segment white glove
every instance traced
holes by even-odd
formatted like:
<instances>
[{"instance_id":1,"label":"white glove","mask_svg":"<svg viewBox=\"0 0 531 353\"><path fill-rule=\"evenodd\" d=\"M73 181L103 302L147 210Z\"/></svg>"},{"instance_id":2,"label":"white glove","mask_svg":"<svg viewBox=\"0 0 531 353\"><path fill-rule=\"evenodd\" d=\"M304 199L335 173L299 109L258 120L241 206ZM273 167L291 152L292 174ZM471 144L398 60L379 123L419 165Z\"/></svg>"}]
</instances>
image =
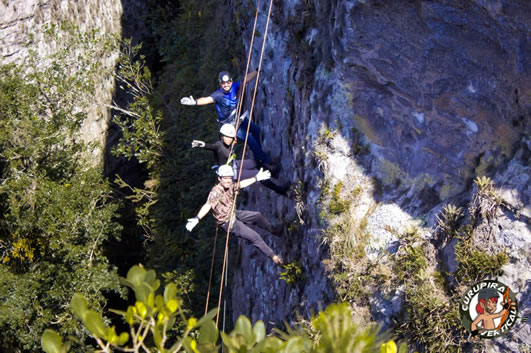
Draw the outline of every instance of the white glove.
<instances>
[{"instance_id":1,"label":"white glove","mask_svg":"<svg viewBox=\"0 0 531 353\"><path fill-rule=\"evenodd\" d=\"M184 105L190 105L192 106L197 104L195 98L194 100L193 96L189 96L191 97L183 97L181 100L181 104Z\"/></svg>"},{"instance_id":2,"label":"white glove","mask_svg":"<svg viewBox=\"0 0 531 353\"><path fill-rule=\"evenodd\" d=\"M185 227L189 232L191 232L195 226L199 223L199 218L195 217L187 220L187 223Z\"/></svg>"},{"instance_id":3,"label":"white glove","mask_svg":"<svg viewBox=\"0 0 531 353\"><path fill-rule=\"evenodd\" d=\"M260 169L256 175L255 177L257 181L259 181L266 180L271 178L271 174L269 170L263 170L263 168L260 168Z\"/></svg>"},{"instance_id":4,"label":"white glove","mask_svg":"<svg viewBox=\"0 0 531 353\"><path fill-rule=\"evenodd\" d=\"M191 144L193 148L198 147L203 148L205 146L205 142L198 140L193 140Z\"/></svg>"},{"instance_id":5,"label":"white glove","mask_svg":"<svg viewBox=\"0 0 531 353\"><path fill-rule=\"evenodd\" d=\"M241 122L242 121L246 118L248 117L249 113L248 111L245 111L244 114L243 113L240 117Z\"/></svg>"}]
</instances>

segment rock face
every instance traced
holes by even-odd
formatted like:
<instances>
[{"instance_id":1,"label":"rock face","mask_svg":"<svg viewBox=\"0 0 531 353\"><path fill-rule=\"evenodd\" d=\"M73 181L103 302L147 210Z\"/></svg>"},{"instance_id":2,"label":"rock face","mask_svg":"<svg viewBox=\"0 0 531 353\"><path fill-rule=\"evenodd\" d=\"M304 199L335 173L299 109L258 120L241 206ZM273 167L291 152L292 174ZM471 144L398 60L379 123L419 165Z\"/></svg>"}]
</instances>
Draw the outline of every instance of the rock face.
<instances>
[{"instance_id":1,"label":"rock face","mask_svg":"<svg viewBox=\"0 0 531 353\"><path fill-rule=\"evenodd\" d=\"M85 0L81 1L53 0L45 1L25 0L23 1L0 1L0 33L1 63L24 63L30 49L36 50L39 56L44 58L54 51L58 43L43 40L44 36L42 32L45 25L58 25L64 22L74 23L83 31L98 30L102 33L113 34L122 34L122 25L121 21L123 12L122 1ZM81 133L86 141L98 142L103 148L109 119L109 110L105 105L111 103L114 90L114 80L112 76L102 76L99 82L98 93L93 99L88 119L84 123ZM113 68L116 62L118 51L101 63L103 67L102 72L107 68ZM102 160L101 150L94 155L96 160ZM25 46L31 36L33 36L32 44L28 47Z\"/></svg>"},{"instance_id":2,"label":"rock face","mask_svg":"<svg viewBox=\"0 0 531 353\"><path fill-rule=\"evenodd\" d=\"M474 177L481 175L491 176L507 205L499 209L493 242L511 254L503 279L517 294L523 304L529 297L529 253L516 250L529 248L531 237L529 229L529 141L529 119L531 111L531 74L530 55L531 7L528 1L389 1L321 0L313 2L287 0L274 3L253 118L262 126L264 149L280 159L283 167L280 179L293 181L299 192L291 199L279 197L260 187L248 192L241 208L260 210L272 220L281 220L287 224L283 240L264 235L265 240L289 261L299 260L305 272L305 280L291 286L278 279L279 269L247 245L232 264L234 320L240 313L272 323L295 319L296 313L306 316L334 299L334 291L326 273L329 244L323 244L321 230L329 225L320 215L323 180L327 180L332 187L341 181L342 195L356 193L356 201L349 210L360 223L363 218L370 237L365 250L370 260L382 259L387 251L392 252L396 237L388 229L398 229L415 221L423 227L423 239L429 240L437 236L435 216L447 202L461 205L470 200ZM396 295L383 305L375 294L371 311L373 319L381 319L381 312L393 314L400 311L401 299ZM451 246L431 259L431 266L454 268ZM257 66L262 35L255 39L252 67ZM515 344L530 344L527 329L519 332ZM249 48L252 26L250 22L242 35ZM257 29L263 34L266 9L264 4ZM300 225L297 209L305 208L301 217L304 224ZM500 343L493 351L502 351L508 347Z\"/></svg>"}]
</instances>

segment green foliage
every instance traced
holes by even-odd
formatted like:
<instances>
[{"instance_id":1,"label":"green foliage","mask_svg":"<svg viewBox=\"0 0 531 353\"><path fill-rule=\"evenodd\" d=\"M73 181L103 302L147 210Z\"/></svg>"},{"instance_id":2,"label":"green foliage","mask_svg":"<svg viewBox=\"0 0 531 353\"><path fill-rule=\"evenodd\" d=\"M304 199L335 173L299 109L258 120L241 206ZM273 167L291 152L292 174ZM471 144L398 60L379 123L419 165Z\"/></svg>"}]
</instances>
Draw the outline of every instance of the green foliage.
<instances>
[{"instance_id":1,"label":"green foliage","mask_svg":"<svg viewBox=\"0 0 531 353\"><path fill-rule=\"evenodd\" d=\"M397 235L400 240L401 245L395 256L393 264L393 272L405 289L404 316L401 320L402 324L397 327L396 331L418 347L428 352L442 352L446 353L462 351L462 346L466 338L460 324L457 294L454 299L448 297L445 291L444 280L439 272L430 270L425 252L425 242L420 235L419 229L415 226L408 226L404 231L399 233L389 228L387 230Z\"/></svg>"},{"instance_id":2,"label":"green foliage","mask_svg":"<svg viewBox=\"0 0 531 353\"><path fill-rule=\"evenodd\" d=\"M300 262L292 262L283 266L283 267L285 271L281 272L280 275L280 279L284 280L287 284L291 284L292 285L298 282L303 281L304 281L305 276L302 268Z\"/></svg>"},{"instance_id":3,"label":"green foliage","mask_svg":"<svg viewBox=\"0 0 531 353\"><path fill-rule=\"evenodd\" d=\"M331 195L331 199L328 204L328 209L330 213L335 214L340 214L349 210L350 206L350 200L342 199L340 195L343 185L340 180L334 187L333 191Z\"/></svg>"},{"instance_id":4,"label":"green foliage","mask_svg":"<svg viewBox=\"0 0 531 353\"><path fill-rule=\"evenodd\" d=\"M318 201L320 203L324 203L326 199L330 192L330 179L326 178L323 178L320 183L320 187L321 191Z\"/></svg>"},{"instance_id":5,"label":"green foliage","mask_svg":"<svg viewBox=\"0 0 531 353\"><path fill-rule=\"evenodd\" d=\"M398 233L393 230L388 228L387 230L396 234L400 240L401 246L395 256L393 267L395 273L400 281L404 281L405 279L414 280L423 278L423 273L426 269L428 265L423 249L422 240L419 234L419 230L416 226L408 225L403 232Z\"/></svg>"},{"instance_id":6,"label":"green foliage","mask_svg":"<svg viewBox=\"0 0 531 353\"><path fill-rule=\"evenodd\" d=\"M477 185L479 192L486 192L490 190L492 188L493 182L489 177L483 176L478 176L474 181L475 184Z\"/></svg>"},{"instance_id":7,"label":"green foliage","mask_svg":"<svg viewBox=\"0 0 531 353\"><path fill-rule=\"evenodd\" d=\"M75 294L72 298L70 307L72 311L90 333L97 343L101 352L125 351L136 352L161 352L214 353L219 351L217 344L220 334L212 319L217 312L213 310L201 319L187 318L182 310L182 302L177 296L177 288L171 283L159 294L160 281L156 277L155 271L134 265L129 271L126 278L121 279L122 283L134 291L136 300L134 305L129 305L126 311L110 310L122 317L130 329L130 333L124 332L118 334L114 326L110 327L106 324L101 313L89 308L90 304L81 294ZM352 323L352 314L347 304L332 304L311 321L311 330L317 334L313 340L306 332L289 329L288 333L278 331L280 337L266 336L265 324L259 320L253 326L249 319L244 316L239 317L231 333L220 332L225 351L232 353L280 353L361 352L374 352L397 353L396 344L392 341L387 341L387 335L380 333L377 327L363 329ZM42 336L42 348L47 353L66 353L69 349L70 342L64 345L60 336L54 330L46 329ZM180 336L171 329L178 320L182 321L185 328ZM404 344L399 351L404 352Z\"/></svg>"},{"instance_id":8,"label":"green foliage","mask_svg":"<svg viewBox=\"0 0 531 353\"><path fill-rule=\"evenodd\" d=\"M62 339L58 333L50 329L46 329L43 334L41 340L41 345L43 350L47 353L67 353L70 348L70 344L63 345Z\"/></svg>"},{"instance_id":9,"label":"green foliage","mask_svg":"<svg viewBox=\"0 0 531 353\"><path fill-rule=\"evenodd\" d=\"M139 54L141 43L133 46L130 39L126 39L122 42L121 53L118 63L118 69L115 75L119 84L131 97L131 101L126 109L119 108L120 114L113 116L113 122L120 128L122 135L118 143L112 148L112 153L116 156L124 156L130 159L134 157L141 163L145 163L149 170L159 163L163 148L163 139L164 135L161 131L160 124L162 120L162 113L154 109L149 100L155 92L152 86L151 73L145 64L145 57Z\"/></svg>"},{"instance_id":10,"label":"green foliage","mask_svg":"<svg viewBox=\"0 0 531 353\"><path fill-rule=\"evenodd\" d=\"M322 195L327 208L321 210L321 220L326 222L327 226L323 231L323 243L327 243L330 248L331 259L327 266L331 271L331 276L337 296L343 301L362 303L367 304L369 286L375 282L368 270L369 262L367 261L365 248L370 237L367 230L368 216L373 209L368 210L366 215L358 219L353 217L351 213L345 211L350 210L351 200L357 197L360 188L355 188L348 198L342 200L340 193L343 186L341 182L335 185L331 193L329 183L325 180L322 192L326 191L329 195Z\"/></svg>"},{"instance_id":11,"label":"green foliage","mask_svg":"<svg viewBox=\"0 0 531 353\"><path fill-rule=\"evenodd\" d=\"M318 169L322 171L324 171L325 170L326 164L328 161L328 156L326 152L316 150L313 152L313 156L317 163Z\"/></svg>"},{"instance_id":12,"label":"green foliage","mask_svg":"<svg viewBox=\"0 0 531 353\"><path fill-rule=\"evenodd\" d=\"M365 329L361 329L352 322L352 315L348 304L342 304L331 304L325 311L320 313L312 321L312 326L319 334L318 344L314 352L319 353L334 352L338 353L345 352L357 352L361 353L370 352L379 352L380 346L385 343L386 335L379 335L379 327L372 327Z\"/></svg>"},{"instance_id":13,"label":"green foliage","mask_svg":"<svg viewBox=\"0 0 531 353\"><path fill-rule=\"evenodd\" d=\"M331 128L323 128L325 129L321 130L320 134L317 140L317 143L320 144L327 144L332 140L334 139L336 134L337 134L337 131L333 131L329 129Z\"/></svg>"},{"instance_id":14,"label":"green foliage","mask_svg":"<svg viewBox=\"0 0 531 353\"><path fill-rule=\"evenodd\" d=\"M216 112L213 106L203 107L186 107L179 104L180 97L192 95L196 97L209 94L217 88L217 73L222 70L232 71L235 79L243 73L238 60L232 60L242 55L240 41L234 38L240 35L232 22L225 19L232 18L230 7L220 7L219 2L208 0L200 3L192 0L162 3L149 0L147 4L146 23L154 36L140 47L126 40L122 43L120 61L116 77L120 87L129 97L129 105L114 108L116 113L114 120L122 132L120 142L112 148L114 155L139 160L147 177L144 186L130 185L118 176L115 180L132 201L136 217L133 227L140 226L144 237L149 266L154 268L168 280L186 280L179 291L184 301L183 305L197 315L204 310L204 302L208 285L210 258L215 230L214 222L208 217L191 234L185 231L186 219L196 214L216 179L209 167L212 161L210 154L190 149L189 142L194 139L200 139L210 142L217 136ZM155 51L165 64L161 71L152 74L146 67L144 53L148 59ZM219 278L215 275L213 286L217 287ZM217 263L222 252L218 250L216 259Z\"/></svg>"},{"instance_id":15,"label":"green foliage","mask_svg":"<svg viewBox=\"0 0 531 353\"><path fill-rule=\"evenodd\" d=\"M410 342L414 342L424 348L426 352L442 352L446 353L455 352L463 352L462 347L467 338L466 333L462 328L459 313L459 297L449 301L439 290L428 282L423 281L418 283L418 285L408 285L406 288L406 296L407 300L406 305L407 318L402 326L398 327L398 332L405 335L409 338Z\"/></svg>"},{"instance_id":16,"label":"green foliage","mask_svg":"<svg viewBox=\"0 0 531 353\"><path fill-rule=\"evenodd\" d=\"M162 113L153 107L151 100L157 92L153 88L151 73L145 63L145 57L139 53L143 45L139 44L133 46L130 39L126 39L121 42L121 51L115 76L120 88L129 96L129 102L125 108L112 106L118 113L112 119L113 123L120 128L121 135L117 144L112 147L112 154L116 157L124 156L130 161L133 157L147 168L149 180L145 182L143 188L131 186L117 174L115 182L120 188L128 190L125 197L133 202L137 220L136 225L142 228L144 236L149 239L153 237L153 231L154 221L151 208L159 200L156 191L160 183L157 177L156 167L160 162L163 151L164 140L164 134L161 130L161 124L163 117Z\"/></svg>"},{"instance_id":17,"label":"green foliage","mask_svg":"<svg viewBox=\"0 0 531 353\"><path fill-rule=\"evenodd\" d=\"M438 271L429 272L425 255L414 230L408 230L399 237L411 244L400 249L396 256L394 268L398 278L405 284L406 292L405 311L407 316L397 331L426 351L432 351L448 353L453 352L463 352L465 342L467 342L467 333L462 329L459 312L459 301L462 293L446 282L446 278ZM456 283L471 283L489 276L496 276L508 259L507 255L504 251L492 254L485 250L484 244L476 244L473 239L475 231L473 225L469 224L457 230L457 224L462 215L461 209L450 205L443 209L443 215L438 219L440 227L448 234L455 234L459 240L455 248L455 254L458 265L457 270L453 275Z\"/></svg>"},{"instance_id":18,"label":"green foliage","mask_svg":"<svg viewBox=\"0 0 531 353\"><path fill-rule=\"evenodd\" d=\"M501 251L494 254L490 254L483 249L474 244L472 227L469 225L464 227L458 237L460 241L455 247L455 254L458 265L456 273L456 277L465 283L473 283L488 276L495 276L499 274L502 268L508 261L508 256L506 251Z\"/></svg>"},{"instance_id":19,"label":"green foliage","mask_svg":"<svg viewBox=\"0 0 531 353\"><path fill-rule=\"evenodd\" d=\"M407 224L404 229L403 232L398 233L398 237L403 244L411 244L415 242L422 241L422 239L419 233L419 229L416 225Z\"/></svg>"},{"instance_id":20,"label":"green foliage","mask_svg":"<svg viewBox=\"0 0 531 353\"><path fill-rule=\"evenodd\" d=\"M427 262L423 251L421 246L414 246L406 245L397 255L394 268L395 272L397 276L400 281L411 278L417 278L422 275L423 271L427 268Z\"/></svg>"},{"instance_id":21,"label":"green foliage","mask_svg":"<svg viewBox=\"0 0 531 353\"><path fill-rule=\"evenodd\" d=\"M117 333L115 326L110 327L106 325L101 312L89 309L89 304L83 296L77 293L73 296L70 307L75 315L94 338L102 352L110 352L114 350L127 350L137 352L178 352L184 350L188 352L217 352L217 346L218 334L217 329L211 319L216 314L214 310L199 321L194 318L185 318L182 308L182 302L177 296L177 289L175 285L170 283L165 289L162 295L158 293L160 283L153 270L147 270L139 266L133 266L129 271L126 278L121 279L122 284L126 285L134 291L136 300L134 305L129 305L126 311L110 310L121 316L130 328L129 332ZM52 330L46 330L42 338L42 347L56 347L50 352L65 352L69 349L62 346L59 336ZM181 337L174 337L171 330L178 318L183 321L185 329ZM190 333L199 328L199 333L197 339L190 337Z\"/></svg>"},{"instance_id":22,"label":"green foliage","mask_svg":"<svg viewBox=\"0 0 531 353\"><path fill-rule=\"evenodd\" d=\"M46 27L44 33L57 43L57 51L45 59L31 52L25 66L7 65L0 67L0 177L0 350L4 352L36 351L40 345L40 336L47 324L60 325L61 334L72 334L80 328L65 309L74 291L80 292L94 303L95 308L106 304L104 293L109 291L120 292L116 271L110 265L104 253L104 242L119 235L120 227L114 220L118 206L112 199L110 186L102 177L102 169L89 159L93 146L82 141L79 136L80 123L87 117L86 108L94 95L96 78L105 74L99 62L92 58L107 55L111 47L105 36L93 31L84 33L72 26L66 25ZM73 47L78 55L71 55Z\"/></svg>"},{"instance_id":23,"label":"green foliage","mask_svg":"<svg viewBox=\"0 0 531 353\"><path fill-rule=\"evenodd\" d=\"M249 319L244 316L240 316L237 320L233 331L229 334L221 333L224 346L228 351L229 353L260 352L276 352L280 347L282 343L279 339L271 337L266 338L265 326L263 322L259 321L253 326Z\"/></svg>"},{"instance_id":24,"label":"green foliage","mask_svg":"<svg viewBox=\"0 0 531 353\"><path fill-rule=\"evenodd\" d=\"M350 302L361 302L366 299L368 294L366 285L369 283L370 279L367 275L363 275L353 276L347 270L335 272L332 276L332 279L335 285L334 288L338 297L340 300Z\"/></svg>"},{"instance_id":25,"label":"green foliage","mask_svg":"<svg viewBox=\"0 0 531 353\"><path fill-rule=\"evenodd\" d=\"M457 229L459 222L463 215L462 208L459 208L452 204L448 204L443 207L443 211L440 216L436 216L437 223L439 228L443 230L446 234L450 235L454 235Z\"/></svg>"},{"instance_id":26,"label":"green foliage","mask_svg":"<svg viewBox=\"0 0 531 353\"><path fill-rule=\"evenodd\" d=\"M474 194L468 210L472 218L476 220L478 212L482 218L491 219L494 217L498 208L501 203L501 199L498 193L494 188L494 183L490 178L483 176L481 177L477 177L474 181L477 187L477 190Z\"/></svg>"}]
</instances>

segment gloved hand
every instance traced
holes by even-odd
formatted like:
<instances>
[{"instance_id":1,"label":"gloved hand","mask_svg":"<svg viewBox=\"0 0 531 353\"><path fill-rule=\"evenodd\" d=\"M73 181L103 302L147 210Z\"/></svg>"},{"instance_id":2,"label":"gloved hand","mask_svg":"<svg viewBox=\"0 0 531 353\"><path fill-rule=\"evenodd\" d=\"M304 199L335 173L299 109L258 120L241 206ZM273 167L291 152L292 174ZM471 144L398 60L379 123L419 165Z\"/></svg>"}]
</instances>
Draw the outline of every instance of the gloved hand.
<instances>
[{"instance_id":1,"label":"gloved hand","mask_svg":"<svg viewBox=\"0 0 531 353\"><path fill-rule=\"evenodd\" d=\"M192 106L197 104L195 98L194 100L193 96L189 96L191 97L183 97L181 100L181 104L184 105L190 105Z\"/></svg>"},{"instance_id":2,"label":"gloved hand","mask_svg":"<svg viewBox=\"0 0 531 353\"><path fill-rule=\"evenodd\" d=\"M242 121L247 118L248 118L249 113L247 110L240 116L240 120Z\"/></svg>"},{"instance_id":3,"label":"gloved hand","mask_svg":"<svg viewBox=\"0 0 531 353\"><path fill-rule=\"evenodd\" d=\"M255 177L257 181L259 181L266 180L271 178L271 174L270 171L266 170L263 170L263 168L260 168L259 172L257 173Z\"/></svg>"},{"instance_id":4,"label":"gloved hand","mask_svg":"<svg viewBox=\"0 0 531 353\"><path fill-rule=\"evenodd\" d=\"M203 148L205 146L205 142L198 140L193 140L191 144L193 148L198 147Z\"/></svg>"},{"instance_id":5,"label":"gloved hand","mask_svg":"<svg viewBox=\"0 0 531 353\"><path fill-rule=\"evenodd\" d=\"M199 219L198 217L194 217L187 220L187 223L185 227L187 230L191 232L195 226L199 223Z\"/></svg>"}]
</instances>

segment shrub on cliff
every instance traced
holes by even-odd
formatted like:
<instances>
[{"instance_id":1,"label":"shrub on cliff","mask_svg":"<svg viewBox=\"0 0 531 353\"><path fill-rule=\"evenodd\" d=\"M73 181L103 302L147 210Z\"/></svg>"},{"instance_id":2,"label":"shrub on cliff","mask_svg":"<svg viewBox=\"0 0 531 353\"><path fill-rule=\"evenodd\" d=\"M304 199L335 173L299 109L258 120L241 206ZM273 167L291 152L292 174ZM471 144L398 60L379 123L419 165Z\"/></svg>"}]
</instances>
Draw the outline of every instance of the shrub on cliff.
<instances>
[{"instance_id":1,"label":"shrub on cliff","mask_svg":"<svg viewBox=\"0 0 531 353\"><path fill-rule=\"evenodd\" d=\"M81 293L101 309L106 303L104 293L109 291L120 292L116 271L110 266L103 252L102 246L106 240L117 235L121 227L113 220L117 206L111 199L111 189L102 176L102 171L89 157L92 146L83 142L79 134L81 124L86 117L85 109L94 93L94 74L101 69L98 63L91 59L105 54L109 47L94 33L81 33L73 27L65 25L60 29L51 26L45 30L58 44L57 52L44 58L32 52L25 66L8 65L0 67L0 301L0 352L37 352L41 333L45 326L54 325L64 334L82 332L78 323L66 309L73 292ZM69 54L72 48L77 48L81 54L73 57Z\"/></svg>"},{"instance_id":2,"label":"shrub on cliff","mask_svg":"<svg viewBox=\"0 0 531 353\"><path fill-rule=\"evenodd\" d=\"M288 333L278 331L279 336L266 336L264 323L260 320L253 325L244 315L239 317L233 331L229 333L219 332L212 319L216 313L215 309L199 320L192 317L187 318L182 309L182 301L177 296L177 289L174 284L169 284L163 291L159 291L160 281L156 279L155 271L138 266L133 266L121 283L134 291L136 301L124 311L110 310L121 316L128 325L129 331L117 332L115 327L106 325L100 312L90 308L90 304L81 294L74 294L71 303L71 309L96 341L100 352L124 351L129 352L161 352L214 353L219 351L219 344L223 345L225 351L232 353L254 352L259 353L319 353L323 352L348 353L397 353L397 345L392 341L388 341L387 335L380 333L377 327L361 328L353 323L351 310L347 304L333 304L313 318L307 330L297 330L289 329ZM42 336L42 348L47 353L66 353L70 348L71 341L63 342L61 336L54 331L47 329ZM177 321L182 321L184 329L177 333L173 328ZM406 347L403 343L400 348L400 353L406 353Z\"/></svg>"}]
</instances>

